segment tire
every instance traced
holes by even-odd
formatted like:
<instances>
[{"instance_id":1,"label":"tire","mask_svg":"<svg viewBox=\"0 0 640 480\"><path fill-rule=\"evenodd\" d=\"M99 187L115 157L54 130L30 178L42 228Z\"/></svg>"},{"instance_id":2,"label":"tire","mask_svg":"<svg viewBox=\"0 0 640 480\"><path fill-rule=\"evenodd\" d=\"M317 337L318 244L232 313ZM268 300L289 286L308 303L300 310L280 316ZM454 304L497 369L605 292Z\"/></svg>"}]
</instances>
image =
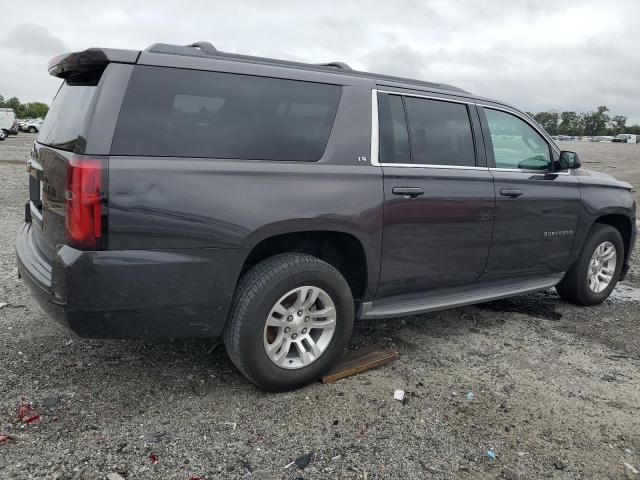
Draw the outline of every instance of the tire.
<instances>
[{"instance_id":1,"label":"tire","mask_svg":"<svg viewBox=\"0 0 640 480\"><path fill-rule=\"evenodd\" d=\"M37 131L38 130L34 127L32 126L28 128L28 132L31 133L36 133Z\"/></svg>"},{"instance_id":2,"label":"tire","mask_svg":"<svg viewBox=\"0 0 640 480\"><path fill-rule=\"evenodd\" d=\"M624 245L622 237L618 230L608 225L600 224L594 224L586 238L580 255L572 267L565 275L562 281L556 286L556 290L562 298L576 304L588 306L600 304L607 298L615 287L620 276L624 260ZM594 291L589 284L589 275L591 271L591 262L596 248L608 242L615 248L616 262L611 279L606 288L599 292Z\"/></svg>"},{"instance_id":3,"label":"tire","mask_svg":"<svg viewBox=\"0 0 640 480\"><path fill-rule=\"evenodd\" d=\"M223 334L226 351L234 364L252 383L265 390L275 392L295 389L318 380L344 351L351 335L354 319L354 303L349 285L339 271L329 264L315 257L306 254L288 253L273 256L252 267L241 279L237 287L229 317ZM308 287L320 292L317 300L305 312L315 315L317 311L330 311L325 305L334 304L333 332L328 340L318 334L329 336L330 328L303 328L307 325L330 324L332 319L319 317L317 322L307 316L298 316L299 310L290 315L284 306L303 296L290 293L298 288L302 293ZM306 365L302 363L303 353L292 343L289 352L295 357L296 366L286 353L278 365L267 353L267 348L277 344L280 338L291 341L295 331L299 336L296 343L308 347L307 341L314 340L314 344L323 348L322 353ZM274 317L281 314L275 311L279 306L285 309L281 319ZM287 325L291 325L289 334L284 333ZM279 326L267 326L267 320ZM305 304L312 298L305 295ZM294 303L290 308L297 309ZM311 356L309 350L306 360ZM290 324L290 317L295 317Z\"/></svg>"}]
</instances>

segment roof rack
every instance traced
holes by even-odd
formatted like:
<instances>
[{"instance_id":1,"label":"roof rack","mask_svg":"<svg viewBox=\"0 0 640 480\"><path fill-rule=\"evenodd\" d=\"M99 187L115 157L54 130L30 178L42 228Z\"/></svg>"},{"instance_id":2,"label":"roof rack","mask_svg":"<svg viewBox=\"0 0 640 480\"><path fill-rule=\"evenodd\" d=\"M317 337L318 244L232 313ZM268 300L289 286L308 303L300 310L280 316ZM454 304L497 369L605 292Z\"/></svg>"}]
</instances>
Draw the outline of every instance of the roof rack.
<instances>
[{"instance_id":1,"label":"roof rack","mask_svg":"<svg viewBox=\"0 0 640 480\"><path fill-rule=\"evenodd\" d=\"M179 48L193 48L202 54L211 55L225 55L225 53L215 48L215 47L212 43L205 41L197 41L190 44L182 46L166 44L154 44L148 47L146 51L158 53L179 53ZM347 63L336 61L331 62L315 64L316 66L325 67L329 67L346 71L354 71Z\"/></svg>"},{"instance_id":2,"label":"roof rack","mask_svg":"<svg viewBox=\"0 0 640 480\"><path fill-rule=\"evenodd\" d=\"M335 68L347 71L353 71L353 69L347 64L343 62L335 61L332 62L316 64L319 66L323 66Z\"/></svg>"},{"instance_id":3,"label":"roof rack","mask_svg":"<svg viewBox=\"0 0 640 480\"><path fill-rule=\"evenodd\" d=\"M196 48L205 53L212 55L218 54L218 50L209 42L203 41L197 41L195 42L184 46L189 47L191 47Z\"/></svg>"}]
</instances>

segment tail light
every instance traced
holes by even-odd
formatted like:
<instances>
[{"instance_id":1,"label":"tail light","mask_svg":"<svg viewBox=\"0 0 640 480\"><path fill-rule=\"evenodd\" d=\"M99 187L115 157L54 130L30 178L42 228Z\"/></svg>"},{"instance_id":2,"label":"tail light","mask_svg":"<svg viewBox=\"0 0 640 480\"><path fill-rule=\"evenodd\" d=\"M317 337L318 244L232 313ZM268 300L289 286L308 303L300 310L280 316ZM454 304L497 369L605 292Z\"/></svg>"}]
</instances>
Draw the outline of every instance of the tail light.
<instances>
[{"instance_id":1,"label":"tail light","mask_svg":"<svg viewBox=\"0 0 640 480\"><path fill-rule=\"evenodd\" d=\"M103 178L103 161L95 158L89 158L75 155L70 159L67 171L67 188L65 194L65 211L67 238L70 245L81 249L92 250L97 250L101 248L103 228L102 194Z\"/></svg>"}]
</instances>

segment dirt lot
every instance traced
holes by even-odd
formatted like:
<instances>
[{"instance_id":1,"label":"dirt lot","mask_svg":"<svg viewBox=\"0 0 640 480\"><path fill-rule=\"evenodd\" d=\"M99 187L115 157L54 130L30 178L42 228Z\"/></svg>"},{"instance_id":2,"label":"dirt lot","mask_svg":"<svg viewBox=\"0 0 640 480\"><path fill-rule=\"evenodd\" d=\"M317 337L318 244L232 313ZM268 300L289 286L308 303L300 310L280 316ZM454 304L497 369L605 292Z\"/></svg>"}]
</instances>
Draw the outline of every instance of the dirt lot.
<instances>
[{"instance_id":1,"label":"dirt lot","mask_svg":"<svg viewBox=\"0 0 640 480\"><path fill-rule=\"evenodd\" d=\"M0 302L9 304L0 309L0 478L95 479L117 472L125 478L207 479L428 478L640 478L624 462L640 470L640 297L638 269L604 305L586 310L564 303L551 291L484 305L401 319L357 324L351 346L358 347L375 341L399 349L400 357L395 364L329 385L315 384L299 391L276 395L259 392L234 369L222 348L207 354L210 343L203 341L179 341L153 345L137 341L88 341L74 337L43 314L18 281L14 257L14 233L22 219L27 190L24 164L33 137L23 134L0 143ZM587 168L596 168L640 185L640 145L572 143L562 147L579 151ZM24 425L18 421L18 404L23 398L31 402L42 419ZM303 471L290 464L296 457L315 451L311 464ZM405 405L391 399L397 387L410 391ZM497 454L493 461L485 455L490 448ZM2 435L9 435L15 440L2 442ZM473 401L464 397L473 391Z\"/></svg>"}]
</instances>

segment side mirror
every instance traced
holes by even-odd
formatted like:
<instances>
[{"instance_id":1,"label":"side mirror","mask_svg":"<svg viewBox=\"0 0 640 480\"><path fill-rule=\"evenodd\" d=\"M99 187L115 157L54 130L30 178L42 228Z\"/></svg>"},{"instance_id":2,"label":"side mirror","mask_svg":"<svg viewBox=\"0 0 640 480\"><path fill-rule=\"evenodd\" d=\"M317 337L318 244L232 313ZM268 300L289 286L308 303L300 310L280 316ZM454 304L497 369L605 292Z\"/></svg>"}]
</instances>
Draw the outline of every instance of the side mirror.
<instances>
[{"instance_id":1,"label":"side mirror","mask_svg":"<svg viewBox=\"0 0 640 480\"><path fill-rule=\"evenodd\" d=\"M576 152L568 151L561 151L559 159L559 165L561 170L570 169L576 169L581 167L581 163L578 155Z\"/></svg>"}]
</instances>

